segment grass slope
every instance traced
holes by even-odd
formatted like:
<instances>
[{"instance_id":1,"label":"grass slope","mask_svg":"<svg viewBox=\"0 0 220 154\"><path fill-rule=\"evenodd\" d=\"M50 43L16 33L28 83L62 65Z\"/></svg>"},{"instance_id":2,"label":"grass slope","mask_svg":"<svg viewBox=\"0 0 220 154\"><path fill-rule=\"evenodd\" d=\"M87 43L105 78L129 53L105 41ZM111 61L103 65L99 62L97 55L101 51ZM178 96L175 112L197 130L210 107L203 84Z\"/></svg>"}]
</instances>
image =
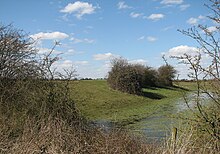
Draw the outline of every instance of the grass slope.
<instances>
[{"instance_id":1,"label":"grass slope","mask_svg":"<svg viewBox=\"0 0 220 154\"><path fill-rule=\"evenodd\" d=\"M77 108L79 109L83 116L90 120L108 120L122 124L126 125L134 123L151 115L155 113L155 112L160 113L164 112L174 101L181 97L184 90L180 88L158 88L144 89L144 95L140 96L132 95L113 90L109 88L105 80L88 80L84 81L80 81L72 82L71 86L72 92L72 97L75 99ZM188 88L193 85L187 83L181 83L181 86L184 86L184 88Z\"/></svg>"}]
</instances>

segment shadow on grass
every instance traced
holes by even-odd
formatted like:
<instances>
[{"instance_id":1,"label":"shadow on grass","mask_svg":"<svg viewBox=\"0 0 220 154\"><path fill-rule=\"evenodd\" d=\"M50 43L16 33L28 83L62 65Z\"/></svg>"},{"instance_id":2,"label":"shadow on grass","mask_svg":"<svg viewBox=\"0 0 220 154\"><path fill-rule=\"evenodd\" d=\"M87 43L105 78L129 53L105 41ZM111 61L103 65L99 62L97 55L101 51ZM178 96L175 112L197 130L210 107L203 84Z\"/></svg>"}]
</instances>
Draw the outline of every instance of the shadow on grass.
<instances>
[{"instance_id":1,"label":"shadow on grass","mask_svg":"<svg viewBox=\"0 0 220 154\"><path fill-rule=\"evenodd\" d=\"M175 86L172 87L179 89L186 91L191 91L189 89L178 86L173 85Z\"/></svg>"},{"instance_id":2,"label":"shadow on grass","mask_svg":"<svg viewBox=\"0 0 220 154\"><path fill-rule=\"evenodd\" d=\"M157 99L158 100L164 98L165 98L165 96L158 94L150 92L143 91L142 94L142 96L152 99Z\"/></svg>"},{"instance_id":3,"label":"shadow on grass","mask_svg":"<svg viewBox=\"0 0 220 154\"><path fill-rule=\"evenodd\" d=\"M156 88L160 88L172 90L178 90L176 89L187 91L191 91L189 89L178 86L174 85L172 86L159 86Z\"/></svg>"}]
</instances>

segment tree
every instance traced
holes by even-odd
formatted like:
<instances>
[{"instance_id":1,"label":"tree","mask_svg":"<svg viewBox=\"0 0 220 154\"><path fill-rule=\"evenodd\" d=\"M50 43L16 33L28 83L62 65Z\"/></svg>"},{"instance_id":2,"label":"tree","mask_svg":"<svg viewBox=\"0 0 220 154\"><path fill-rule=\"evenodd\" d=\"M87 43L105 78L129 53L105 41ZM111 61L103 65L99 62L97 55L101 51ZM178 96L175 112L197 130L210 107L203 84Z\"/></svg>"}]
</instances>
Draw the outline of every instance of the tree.
<instances>
[{"instance_id":1,"label":"tree","mask_svg":"<svg viewBox=\"0 0 220 154\"><path fill-rule=\"evenodd\" d=\"M147 67L147 65L144 69L143 83L143 87L152 87L157 86L158 76L158 74L156 70L150 67Z\"/></svg>"},{"instance_id":2,"label":"tree","mask_svg":"<svg viewBox=\"0 0 220 154\"><path fill-rule=\"evenodd\" d=\"M107 81L111 88L124 92L132 94L141 94L142 88L143 74L142 69L140 65L133 65L128 63L127 60L126 60L122 58L115 58L117 59L113 59L111 63L112 63L112 68L108 75L108 77Z\"/></svg>"},{"instance_id":3,"label":"tree","mask_svg":"<svg viewBox=\"0 0 220 154\"><path fill-rule=\"evenodd\" d=\"M158 68L158 85L161 86L172 86L173 84L172 82L175 77L176 71L173 66L172 66L168 64L167 64L165 65L164 65Z\"/></svg>"}]
</instances>

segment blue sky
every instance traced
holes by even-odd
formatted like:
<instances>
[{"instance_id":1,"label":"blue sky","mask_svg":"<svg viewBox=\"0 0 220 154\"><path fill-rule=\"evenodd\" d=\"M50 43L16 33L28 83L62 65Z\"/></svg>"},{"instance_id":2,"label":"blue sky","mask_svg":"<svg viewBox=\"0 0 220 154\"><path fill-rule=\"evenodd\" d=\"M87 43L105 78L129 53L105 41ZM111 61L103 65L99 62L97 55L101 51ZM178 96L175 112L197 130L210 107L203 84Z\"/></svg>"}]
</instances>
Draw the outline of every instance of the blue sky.
<instances>
[{"instance_id":1,"label":"blue sky","mask_svg":"<svg viewBox=\"0 0 220 154\"><path fill-rule=\"evenodd\" d=\"M61 45L57 47L55 53L62 53L60 61L55 64L58 69L74 67L77 71L78 77L87 77L96 78L105 77L110 68L109 60L114 57L122 56L127 59L132 63L139 63L157 68L164 64L162 58L162 54L171 55L178 55L187 52L195 51L197 46L196 42L177 31L177 29L186 29L199 24L204 24L214 31L213 23L208 23L207 17L211 12L203 4L209 4L209 0L126 0L122 1L114 0L85 0L81 1L67 0L1 0L0 11L0 22L5 25L12 23L17 28L22 29L32 37L38 41L37 45L40 54L48 52L52 47L55 40L61 41ZM186 68L178 65L172 60L168 59L176 68L182 77L186 77Z\"/></svg>"}]
</instances>

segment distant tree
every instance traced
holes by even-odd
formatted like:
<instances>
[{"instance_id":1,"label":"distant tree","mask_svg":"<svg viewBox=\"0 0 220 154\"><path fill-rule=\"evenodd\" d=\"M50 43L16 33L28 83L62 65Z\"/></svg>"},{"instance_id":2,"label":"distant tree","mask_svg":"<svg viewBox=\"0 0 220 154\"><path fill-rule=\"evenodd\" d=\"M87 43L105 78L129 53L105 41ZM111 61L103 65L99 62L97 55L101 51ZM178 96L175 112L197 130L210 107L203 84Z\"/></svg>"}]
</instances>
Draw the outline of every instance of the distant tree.
<instances>
[{"instance_id":1,"label":"distant tree","mask_svg":"<svg viewBox=\"0 0 220 154\"><path fill-rule=\"evenodd\" d=\"M111 63L112 63L112 68L110 72L109 73L107 81L111 88L124 92L132 94L141 94L142 87L143 75L142 67L139 65L137 65L129 64L128 61L122 58L115 58L117 59L113 59Z\"/></svg>"},{"instance_id":2,"label":"distant tree","mask_svg":"<svg viewBox=\"0 0 220 154\"><path fill-rule=\"evenodd\" d=\"M141 94L142 92L142 88L145 88L155 86L172 86L172 81L175 77L176 71L172 66L167 64L163 66L160 67L157 71L150 67L138 64L130 64L126 59L120 58L116 58L111 61L112 67L111 71L108 73L108 77L107 81L110 87L113 89L132 94Z\"/></svg>"},{"instance_id":3,"label":"distant tree","mask_svg":"<svg viewBox=\"0 0 220 154\"><path fill-rule=\"evenodd\" d=\"M158 85L161 86L172 86L173 84L173 82L172 82L175 77L175 76L177 72L174 68L174 67L168 64L167 64L165 65L164 65L158 68Z\"/></svg>"},{"instance_id":4,"label":"distant tree","mask_svg":"<svg viewBox=\"0 0 220 154\"><path fill-rule=\"evenodd\" d=\"M116 59L112 59L111 62L112 67L110 72L108 72L108 76L107 81L111 88L115 89L119 89L117 88L118 86L118 79L121 72L123 68L127 66L128 64L127 60L126 60L122 58L114 58Z\"/></svg>"},{"instance_id":5,"label":"distant tree","mask_svg":"<svg viewBox=\"0 0 220 154\"><path fill-rule=\"evenodd\" d=\"M154 69L150 67L145 67L144 71L143 80L143 87L152 87L157 85L158 75L157 71Z\"/></svg>"}]
</instances>

